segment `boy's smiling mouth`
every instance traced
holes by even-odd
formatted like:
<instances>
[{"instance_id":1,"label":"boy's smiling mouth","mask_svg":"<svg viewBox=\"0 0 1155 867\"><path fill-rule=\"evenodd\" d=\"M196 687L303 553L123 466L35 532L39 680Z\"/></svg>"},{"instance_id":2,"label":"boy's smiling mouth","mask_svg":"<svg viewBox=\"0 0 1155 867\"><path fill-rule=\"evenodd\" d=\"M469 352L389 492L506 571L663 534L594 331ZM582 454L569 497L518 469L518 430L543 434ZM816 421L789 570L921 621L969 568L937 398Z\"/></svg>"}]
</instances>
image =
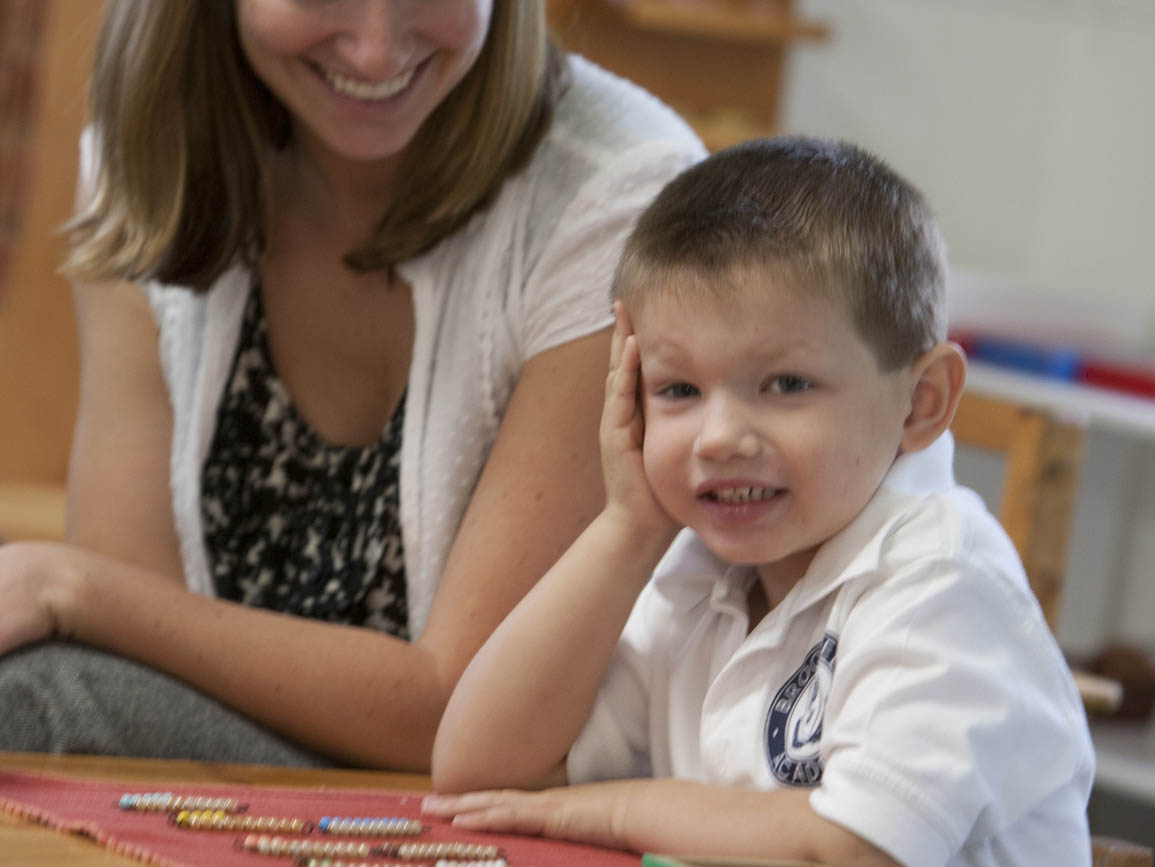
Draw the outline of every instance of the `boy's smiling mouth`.
<instances>
[{"instance_id":1,"label":"boy's smiling mouth","mask_svg":"<svg viewBox=\"0 0 1155 867\"><path fill-rule=\"evenodd\" d=\"M747 486L748 487L726 487L706 491L703 496L710 501L728 504L742 504L769 500L784 490L779 488Z\"/></svg>"}]
</instances>

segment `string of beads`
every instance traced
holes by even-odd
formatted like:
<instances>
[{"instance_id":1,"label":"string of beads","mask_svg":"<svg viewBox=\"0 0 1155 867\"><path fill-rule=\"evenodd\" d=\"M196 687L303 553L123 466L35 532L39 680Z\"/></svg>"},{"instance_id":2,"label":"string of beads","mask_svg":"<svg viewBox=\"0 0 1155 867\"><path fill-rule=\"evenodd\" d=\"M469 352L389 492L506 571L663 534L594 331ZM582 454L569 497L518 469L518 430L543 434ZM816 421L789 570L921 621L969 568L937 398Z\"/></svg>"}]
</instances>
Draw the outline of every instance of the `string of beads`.
<instances>
[{"instance_id":1,"label":"string of beads","mask_svg":"<svg viewBox=\"0 0 1155 867\"><path fill-rule=\"evenodd\" d=\"M294 867L412 867L409 862L351 861L328 858L302 858L294 860ZM435 862L435 867L508 867L508 862L503 858L482 860L470 860L466 861L449 859L440 859Z\"/></svg>"},{"instance_id":2,"label":"string of beads","mask_svg":"<svg viewBox=\"0 0 1155 867\"><path fill-rule=\"evenodd\" d=\"M253 831L271 833L310 833L314 823L297 818L266 816L239 815L231 814L223 810L181 810L169 813L169 821L178 827L193 830L232 831Z\"/></svg>"},{"instance_id":3,"label":"string of beads","mask_svg":"<svg viewBox=\"0 0 1155 867\"><path fill-rule=\"evenodd\" d=\"M119 808L123 810L147 812L170 812L184 809L207 810L219 810L231 813L246 810L248 805L241 805L233 798L219 798L200 796L179 796L171 792L153 792L149 793L128 793L123 795L118 802Z\"/></svg>"},{"instance_id":4,"label":"string of beads","mask_svg":"<svg viewBox=\"0 0 1155 867\"><path fill-rule=\"evenodd\" d=\"M317 827L320 832L338 836L410 836L419 834L424 826L420 821L401 817L333 817L325 816L318 821Z\"/></svg>"},{"instance_id":5,"label":"string of beads","mask_svg":"<svg viewBox=\"0 0 1155 867\"><path fill-rule=\"evenodd\" d=\"M385 856L399 858L403 860L423 860L446 859L455 861L468 860L484 860L500 858L502 853L497 846L488 844L477 844L458 842L412 842L410 843L386 844L380 848Z\"/></svg>"},{"instance_id":6,"label":"string of beads","mask_svg":"<svg viewBox=\"0 0 1155 867\"><path fill-rule=\"evenodd\" d=\"M283 837L263 835L248 835L239 842L240 847L247 851L274 856L335 857L352 857L366 858L376 854L369 843L354 841L327 841L305 840Z\"/></svg>"},{"instance_id":7,"label":"string of beads","mask_svg":"<svg viewBox=\"0 0 1155 867\"><path fill-rule=\"evenodd\" d=\"M356 857L360 858L377 857L393 857L403 861L449 859L456 861L465 860L484 860L501 858L501 850L493 845L456 842L427 842L389 843L373 846L368 843L356 841L327 841L307 840L265 835L249 835L238 841L238 845L245 850L273 856L292 856L310 858Z\"/></svg>"}]
</instances>

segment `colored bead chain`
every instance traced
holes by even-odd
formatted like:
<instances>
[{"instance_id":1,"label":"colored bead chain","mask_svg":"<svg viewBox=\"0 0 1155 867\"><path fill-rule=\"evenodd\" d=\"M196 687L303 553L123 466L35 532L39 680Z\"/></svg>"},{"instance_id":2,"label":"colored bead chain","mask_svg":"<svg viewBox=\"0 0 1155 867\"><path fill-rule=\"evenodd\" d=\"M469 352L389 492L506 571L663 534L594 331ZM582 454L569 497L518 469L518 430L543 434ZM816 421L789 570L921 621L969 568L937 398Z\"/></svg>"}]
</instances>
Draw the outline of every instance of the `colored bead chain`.
<instances>
[{"instance_id":1,"label":"colored bead chain","mask_svg":"<svg viewBox=\"0 0 1155 867\"><path fill-rule=\"evenodd\" d=\"M410 862L354 861L326 858L299 857L294 862L294 867L411 867ZM508 867L508 862L503 858L496 859L463 861L450 859L441 859L435 862L435 867Z\"/></svg>"},{"instance_id":2,"label":"colored bead chain","mask_svg":"<svg viewBox=\"0 0 1155 867\"><path fill-rule=\"evenodd\" d=\"M502 852L496 845L455 842L414 842L412 843L388 844L379 847L379 854L404 860L423 860L446 859L455 861L468 860L485 860L501 858Z\"/></svg>"},{"instance_id":3,"label":"colored bead chain","mask_svg":"<svg viewBox=\"0 0 1155 867\"><path fill-rule=\"evenodd\" d=\"M317 827L320 832L338 836L410 836L419 834L424 827L420 821L401 817L326 817L319 820Z\"/></svg>"},{"instance_id":4,"label":"colored bead chain","mask_svg":"<svg viewBox=\"0 0 1155 867\"><path fill-rule=\"evenodd\" d=\"M170 812L183 809L210 810L220 810L230 813L246 810L248 805L239 805L235 799L194 796L178 796L171 792L152 792L154 793L124 794L117 803L121 810L152 812Z\"/></svg>"},{"instance_id":5,"label":"colored bead chain","mask_svg":"<svg viewBox=\"0 0 1155 867\"><path fill-rule=\"evenodd\" d=\"M376 854L369 843L354 841L329 841L307 840L265 835L248 835L239 842L240 847L248 851L266 855L280 856L327 857L341 857L350 856L366 858Z\"/></svg>"},{"instance_id":6,"label":"colored bead chain","mask_svg":"<svg viewBox=\"0 0 1155 867\"><path fill-rule=\"evenodd\" d=\"M299 857L293 863L293 867L412 867L410 863L398 862L370 861L350 861L340 859Z\"/></svg>"},{"instance_id":7,"label":"colored bead chain","mask_svg":"<svg viewBox=\"0 0 1155 867\"><path fill-rule=\"evenodd\" d=\"M169 821L179 827L194 830L233 831L253 831L273 833L310 833L314 824L298 818L263 816L238 816L222 810L182 810L169 813Z\"/></svg>"},{"instance_id":8,"label":"colored bead chain","mask_svg":"<svg viewBox=\"0 0 1155 867\"><path fill-rule=\"evenodd\" d=\"M353 841L327 841L307 840L265 835L249 835L238 841L238 845L245 850L273 856L290 856L310 858L320 858L353 856L358 858L379 857L394 857L403 861L449 859L457 861L463 860L492 859L502 857L498 846L455 842L433 842L395 843L372 846L368 843Z\"/></svg>"}]
</instances>

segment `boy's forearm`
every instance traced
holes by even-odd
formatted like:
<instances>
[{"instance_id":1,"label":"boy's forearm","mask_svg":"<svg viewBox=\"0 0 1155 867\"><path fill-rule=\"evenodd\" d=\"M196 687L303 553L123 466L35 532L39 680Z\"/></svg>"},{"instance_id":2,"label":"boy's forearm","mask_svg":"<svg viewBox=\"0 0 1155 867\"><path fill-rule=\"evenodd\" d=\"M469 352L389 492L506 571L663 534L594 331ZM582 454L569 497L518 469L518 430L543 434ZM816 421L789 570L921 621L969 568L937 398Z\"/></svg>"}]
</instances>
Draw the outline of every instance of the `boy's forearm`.
<instances>
[{"instance_id":1,"label":"boy's forearm","mask_svg":"<svg viewBox=\"0 0 1155 867\"><path fill-rule=\"evenodd\" d=\"M558 783L557 770L586 721L618 639L636 599L671 539L664 534L637 534L610 508L600 514L492 635L464 673L450 701L438 732L433 759L433 783L440 792L509 786L529 788Z\"/></svg>"}]
</instances>

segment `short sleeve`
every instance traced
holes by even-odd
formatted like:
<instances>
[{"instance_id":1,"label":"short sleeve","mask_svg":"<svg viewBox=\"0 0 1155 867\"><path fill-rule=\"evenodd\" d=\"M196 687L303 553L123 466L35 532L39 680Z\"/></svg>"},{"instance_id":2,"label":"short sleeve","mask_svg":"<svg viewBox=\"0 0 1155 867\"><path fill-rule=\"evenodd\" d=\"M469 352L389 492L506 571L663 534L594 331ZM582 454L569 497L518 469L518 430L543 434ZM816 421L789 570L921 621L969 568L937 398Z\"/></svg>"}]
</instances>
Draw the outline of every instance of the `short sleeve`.
<instances>
[{"instance_id":1,"label":"short sleeve","mask_svg":"<svg viewBox=\"0 0 1155 867\"><path fill-rule=\"evenodd\" d=\"M612 277L626 239L641 211L676 174L700 158L701 152L696 142L665 139L636 145L588 179L569 202L527 280L519 342L524 359L612 324L610 289Z\"/></svg>"},{"instance_id":2,"label":"short sleeve","mask_svg":"<svg viewBox=\"0 0 1155 867\"><path fill-rule=\"evenodd\" d=\"M826 761L821 786L810 796L814 811L866 838L903 863L923 867L946 864L962 848L995 838L1015 840L1009 830L1031 813L1035 825L1048 818L1037 814L1043 804L1076 804L1074 811L1054 823L1064 830L1047 843L1054 853L1079 853L1085 848L1085 805L1093 764L1085 718L1068 670L1028 591L953 563L921 565L891 578L860 598L845 623L826 718ZM1061 854L1037 863L1082 863Z\"/></svg>"},{"instance_id":3,"label":"short sleeve","mask_svg":"<svg viewBox=\"0 0 1155 867\"><path fill-rule=\"evenodd\" d=\"M77 180L74 203L78 211L87 205L94 193L99 160L98 146L95 129L91 126L86 126L81 133L78 146L78 163Z\"/></svg>"}]
</instances>

